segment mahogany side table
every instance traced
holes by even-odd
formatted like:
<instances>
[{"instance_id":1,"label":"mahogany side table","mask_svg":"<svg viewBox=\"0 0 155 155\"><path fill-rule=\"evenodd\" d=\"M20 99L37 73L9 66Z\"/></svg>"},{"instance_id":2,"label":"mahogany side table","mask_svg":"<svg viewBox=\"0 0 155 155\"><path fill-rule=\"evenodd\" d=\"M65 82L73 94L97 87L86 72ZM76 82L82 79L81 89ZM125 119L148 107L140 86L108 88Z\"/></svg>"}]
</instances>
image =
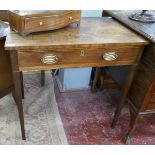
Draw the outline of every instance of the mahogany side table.
<instances>
[{"instance_id":1,"label":"mahogany side table","mask_svg":"<svg viewBox=\"0 0 155 155\"><path fill-rule=\"evenodd\" d=\"M108 66L127 65L131 65L129 72L128 80L126 81L120 100L120 104L125 100L135 73L144 48L149 43L147 40L123 26L115 20L108 18L104 18L82 18L80 25L78 28L73 25L69 25L68 27L52 32L50 31L48 32L31 34L25 37L20 36L16 33L10 30L7 36L5 45L5 49L10 52L11 63L13 71L13 78L15 89L15 93L17 104L19 108L20 123L21 123L22 138L26 140L25 133L23 110L21 89L20 76L20 72L25 71L48 70L60 68L85 67L101 67Z\"/></svg>"}]
</instances>

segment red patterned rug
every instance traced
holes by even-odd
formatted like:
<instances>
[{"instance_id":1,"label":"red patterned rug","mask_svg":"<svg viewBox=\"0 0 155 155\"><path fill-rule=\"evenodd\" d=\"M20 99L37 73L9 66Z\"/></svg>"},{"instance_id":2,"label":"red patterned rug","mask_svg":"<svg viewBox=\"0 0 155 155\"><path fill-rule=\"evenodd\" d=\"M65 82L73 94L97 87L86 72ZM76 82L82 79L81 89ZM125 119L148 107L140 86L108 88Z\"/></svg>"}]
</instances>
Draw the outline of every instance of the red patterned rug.
<instances>
[{"instance_id":1,"label":"red patterned rug","mask_svg":"<svg viewBox=\"0 0 155 155\"><path fill-rule=\"evenodd\" d=\"M113 130L110 126L116 106L116 99L118 95L118 91L114 90L105 90L101 92L92 93L88 90L76 92L68 92L60 93L58 88L55 83L55 91L56 99L63 124L67 138L69 144L76 144L80 145L87 144L100 144L98 145L105 144L103 145L110 144L123 144L122 137L127 133L130 117L127 104L123 109L122 113L117 124ZM132 144L155 144L155 115L148 115L150 116L141 117L137 124L135 129L132 135Z\"/></svg>"}]
</instances>

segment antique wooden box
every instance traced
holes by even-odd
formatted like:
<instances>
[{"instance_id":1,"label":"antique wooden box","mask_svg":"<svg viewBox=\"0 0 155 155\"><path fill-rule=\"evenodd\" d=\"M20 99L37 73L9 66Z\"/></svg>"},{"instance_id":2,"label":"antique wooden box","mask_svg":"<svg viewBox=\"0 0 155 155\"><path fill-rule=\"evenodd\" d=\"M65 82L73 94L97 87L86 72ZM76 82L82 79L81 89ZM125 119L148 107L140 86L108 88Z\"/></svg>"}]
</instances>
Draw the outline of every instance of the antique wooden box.
<instances>
[{"instance_id":1,"label":"antique wooden box","mask_svg":"<svg viewBox=\"0 0 155 155\"><path fill-rule=\"evenodd\" d=\"M10 25L11 29L16 31L20 33L22 35L26 35L33 32L45 31L57 29L62 28L72 23L76 23L77 25L80 23L81 11L75 10L34 10L16 10L12 11L8 11L8 18Z\"/></svg>"}]
</instances>

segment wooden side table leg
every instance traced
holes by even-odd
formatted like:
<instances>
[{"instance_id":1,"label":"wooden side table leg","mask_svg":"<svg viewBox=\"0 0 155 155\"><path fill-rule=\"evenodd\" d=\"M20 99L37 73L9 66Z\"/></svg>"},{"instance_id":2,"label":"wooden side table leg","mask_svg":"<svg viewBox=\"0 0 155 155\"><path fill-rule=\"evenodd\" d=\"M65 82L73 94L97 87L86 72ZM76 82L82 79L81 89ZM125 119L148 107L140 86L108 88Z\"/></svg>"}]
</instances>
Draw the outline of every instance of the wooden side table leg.
<instances>
[{"instance_id":1,"label":"wooden side table leg","mask_svg":"<svg viewBox=\"0 0 155 155\"><path fill-rule=\"evenodd\" d=\"M21 78L21 72L19 70L18 62L18 58L17 51L11 51L10 53L10 57L12 69L13 80L14 86L14 95L13 95L15 99L17 105L19 116L20 123L21 127L22 139L24 140L26 139L25 134L24 118L23 112L22 97L22 93Z\"/></svg>"},{"instance_id":2,"label":"wooden side table leg","mask_svg":"<svg viewBox=\"0 0 155 155\"><path fill-rule=\"evenodd\" d=\"M138 114L136 114L133 110L131 106L130 108L130 122L128 132L123 138L124 139L122 139L125 144L131 144L131 135L134 129L136 123L138 119Z\"/></svg>"},{"instance_id":3,"label":"wooden side table leg","mask_svg":"<svg viewBox=\"0 0 155 155\"><path fill-rule=\"evenodd\" d=\"M129 71L128 78L126 82L122 91L121 97L116 109L113 120L111 126L113 128L114 128L118 120L118 118L124 105L125 101L129 91L131 85L135 74L137 69L137 64L135 64L131 66Z\"/></svg>"},{"instance_id":4,"label":"wooden side table leg","mask_svg":"<svg viewBox=\"0 0 155 155\"><path fill-rule=\"evenodd\" d=\"M24 121L23 110L22 99L21 84L20 78L21 76L20 72L13 72L14 83L15 91L15 98L18 110L20 122L22 135L22 139L24 140L26 139L25 136L25 132Z\"/></svg>"},{"instance_id":5,"label":"wooden side table leg","mask_svg":"<svg viewBox=\"0 0 155 155\"><path fill-rule=\"evenodd\" d=\"M21 84L21 89L22 95L22 99L24 99L24 89L23 78L23 74L24 73L20 72Z\"/></svg>"},{"instance_id":6,"label":"wooden side table leg","mask_svg":"<svg viewBox=\"0 0 155 155\"><path fill-rule=\"evenodd\" d=\"M41 86L43 87L45 84L45 71L43 70L41 70Z\"/></svg>"},{"instance_id":7,"label":"wooden side table leg","mask_svg":"<svg viewBox=\"0 0 155 155\"><path fill-rule=\"evenodd\" d=\"M102 90L104 83L104 76L102 74L100 77L100 90Z\"/></svg>"},{"instance_id":8,"label":"wooden side table leg","mask_svg":"<svg viewBox=\"0 0 155 155\"><path fill-rule=\"evenodd\" d=\"M101 71L101 67L97 67L96 69L94 78L93 83L91 90L92 92L96 92L97 89L96 86L99 75Z\"/></svg>"}]
</instances>

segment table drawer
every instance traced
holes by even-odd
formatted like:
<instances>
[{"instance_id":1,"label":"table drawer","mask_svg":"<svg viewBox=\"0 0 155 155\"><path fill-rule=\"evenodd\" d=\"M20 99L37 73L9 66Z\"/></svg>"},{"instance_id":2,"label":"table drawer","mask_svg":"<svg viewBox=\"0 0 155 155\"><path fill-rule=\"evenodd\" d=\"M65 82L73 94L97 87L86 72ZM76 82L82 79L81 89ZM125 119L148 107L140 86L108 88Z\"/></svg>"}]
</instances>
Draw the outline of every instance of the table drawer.
<instances>
[{"instance_id":1,"label":"table drawer","mask_svg":"<svg viewBox=\"0 0 155 155\"><path fill-rule=\"evenodd\" d=\"M81 15L80 11L69 11L71 12L66 12L61 14L61 12L58 16L58 14L51 16L45 16L35 17L31 17L25 18L25 22L24 29L26 32L33 32L38 31L51 30L61 28L68 25L69 24L73 22L74 22L78 21L79 23L80 17L80 13Z\"/></svg>"},{"instance_id":2,"label":"table drawer","mask_svg":"<svg viewBox=\"0 0 155 155\"><path fill-rule=\"evenodd\" d=\"M40 70L40 69L59 68L68 68L76 67L103 66L107 66L126 65L135 63L136 59L140 51L142 50L138 47L129 47L131 48L125 47L110 48L106 47L108 48L97 49L93 49L89 50L85 49L68 49L44 51L19 51L18 55L20 70L32 70L36 69Z\"/></svg>"}]
</instances>

